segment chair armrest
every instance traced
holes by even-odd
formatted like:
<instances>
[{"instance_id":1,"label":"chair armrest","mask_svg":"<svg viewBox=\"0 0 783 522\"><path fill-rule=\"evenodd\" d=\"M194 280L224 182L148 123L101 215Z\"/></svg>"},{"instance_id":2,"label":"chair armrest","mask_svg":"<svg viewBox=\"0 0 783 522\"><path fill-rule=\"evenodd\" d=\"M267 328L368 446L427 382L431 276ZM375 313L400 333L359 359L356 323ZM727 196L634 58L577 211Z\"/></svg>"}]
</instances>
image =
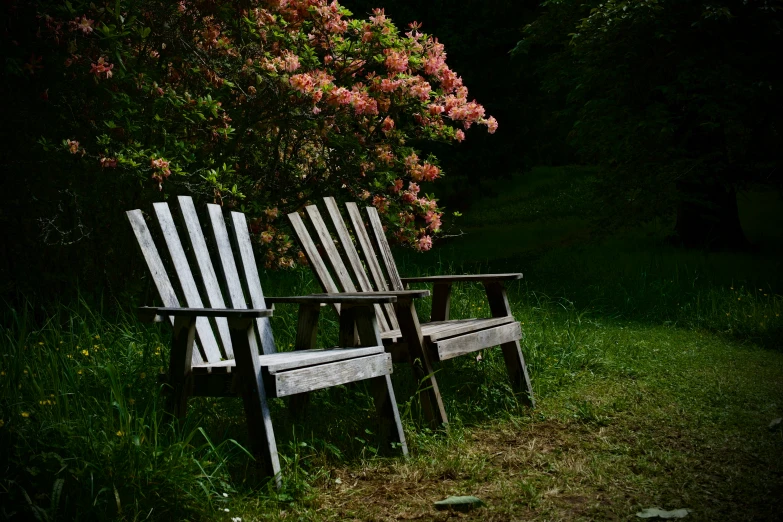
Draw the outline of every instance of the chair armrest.
<instances>
[{"instance_id":1,"label":"chair armrest","mask_svg":"<svg viewBox=\"0 0 783 522\"><path fill-rule=\"evenodd\" d=\"M265 297L265 301L270 304L281 303L310 304L364 304L387 303L394 303L398 297L385 292L377 295L366 295L363 293L350 294L342 293L315 294L304 296Z\"/></svg>"},{"instance_id":2,"label":"chair armrest","mask_svg":"<svg viewBox=\"0 0 783 522\"><path fill-rule=\"evenodd\" d=\"M400 278L403 284L423 282L421 283L443 283L466 282L498 282L503 281L518 280L523 277L523 273L505 273L501 274L479 274L457 275L422 276L416 277Z\"/></svg>"},{"instance_id":3,"label":"chair armrest","mask_svg":"<svg viewBox=\"0 0 783 522\"><path fill-rule=\"evenodd\" d=\"M224 317L228 319L247 319L269 317L273 316L273 310L269 309L227 309L193 308L155 307L140 307L137 310L139 316L143 319L151 320L155 322L161 322L167 317Z\"/></svg>"},{"instance_id":4,"label":"chair armrest","mask_svg":"<svg viewBox=\"0 0 783 522\"><path fill-rule=\"evenodd\" d=\"M357 298L370 299L385 298L391 297L395 299L389 302L404 301L409 301L413 299L428 297L430 294L430 290L383 290L385 291L351 292L316 294L326 296L342 296L346 298L357 299ZM359 304L367 302L376 302L372 301L359 300L351 304Z\"/></svg>"}]
</instances>

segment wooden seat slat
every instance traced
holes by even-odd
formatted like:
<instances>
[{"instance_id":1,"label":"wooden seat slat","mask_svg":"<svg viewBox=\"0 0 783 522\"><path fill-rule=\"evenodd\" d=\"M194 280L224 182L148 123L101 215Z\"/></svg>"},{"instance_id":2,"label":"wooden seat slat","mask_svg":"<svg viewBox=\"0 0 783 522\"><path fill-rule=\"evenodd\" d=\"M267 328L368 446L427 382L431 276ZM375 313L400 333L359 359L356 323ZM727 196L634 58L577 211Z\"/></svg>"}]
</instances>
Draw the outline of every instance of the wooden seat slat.
<instances>
[{"instance_id":1,"label":"wooden seat slat","mask_svg":"<svg viewBox=\"0 0 783 522\"><path fill-rule=\"evenodd\" d=\"M383 353L384 349L381 345L372 347L350 348L318 349L289 352L280 352L272 354L258 356L260 366L266 368L269 375L293 369L368 356ZM216 372L219 368L235 367L235 359L192 366L195 373L203 373Z\"/></svg>"},{"instance_id":2,"label":"wooden seat slat","mask_svg":"<svg viewBox=\"0 0 783 522\"><path fill-rule=\"evenodd\" d=\"M480 330L514 322L516 320L511 316L505 317L477 319L476 318L435 322L427 323L421 325L422 333L425 339L430 342ZM392 330L381 334L384 339L398 338L401 337L400 330Z\"/></svg>"},{"instance_id":3,"label":"wooden seat slat","mask_svg":"<svg viewBox=\"0 0 783 522\"><path fill-rule=\"evenodd\" d=\"M199 268L209 304L214 308L226 308L215 270L207 248L206 243L192 199L186 196L179 196L178 200L183 220L186 226L191 245ZM227 318L215 318L218 334L222 343L227 360L234 358Z\"/></svg>"}]
</instances>

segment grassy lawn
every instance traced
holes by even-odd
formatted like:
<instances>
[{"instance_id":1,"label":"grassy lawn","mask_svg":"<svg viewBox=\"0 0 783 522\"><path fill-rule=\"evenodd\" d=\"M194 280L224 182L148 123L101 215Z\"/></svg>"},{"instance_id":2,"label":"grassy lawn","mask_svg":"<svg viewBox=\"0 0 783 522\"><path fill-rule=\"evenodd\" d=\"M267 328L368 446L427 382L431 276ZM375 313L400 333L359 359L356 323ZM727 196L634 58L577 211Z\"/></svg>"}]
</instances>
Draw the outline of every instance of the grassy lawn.
<instances>
[{"instance_id":1,"label":"grassy lawn","mask_svg":"<svg viewBox=\"0 0 783 522\"><path fill-rule=\"evenodd\" d=\"M360 385L315 393L308 418L298 423L288 417L282 400L273 404L284 472L284 489L275 491L255 475L242 448L247 441L240 400L196 399L182 428L169 423L159 407L155 375L166 360L166 330L140 325L124 308L78 305L6 309L1 325L0 398L0 516L19 520L38 519L287 520L629 520L644 507L689 508L688 520L777 520L783 517L783 430L769 430L770 423L783 415L783 296L778 231L779 201L767 195L749 194L740 199L748 235L764 247L754 254L686 252L662 244L663 223L608 238L592 240L585 202L593 170L567 168L538 170L493 186L497 196L478 203L449 233L457 235L426 255L403 255L402 274L520 270L526 278L509 289L513 312L525 329L524 349L538 401L535 411L520 407L507 385L499 351L487 349L480 360L467 356L444 363L437 374L452 423L448 434L420 429L414 395L416 388L404 366L395 366L394 381L411 451L409 460L376 458L373 443L374 414L369 393ZM489 315L480 287L458 287L452 300L453 318ZM316 290L308 273L267 274L265 290L270 296ZM468 513L437 512L431 503L450 495L476 495L487 505ZM281 347L291 344L296 309L278 308L272 324ZM336 328L332 317L321 333L323 343L334 342Z\"/></svg>"}]
</instances>

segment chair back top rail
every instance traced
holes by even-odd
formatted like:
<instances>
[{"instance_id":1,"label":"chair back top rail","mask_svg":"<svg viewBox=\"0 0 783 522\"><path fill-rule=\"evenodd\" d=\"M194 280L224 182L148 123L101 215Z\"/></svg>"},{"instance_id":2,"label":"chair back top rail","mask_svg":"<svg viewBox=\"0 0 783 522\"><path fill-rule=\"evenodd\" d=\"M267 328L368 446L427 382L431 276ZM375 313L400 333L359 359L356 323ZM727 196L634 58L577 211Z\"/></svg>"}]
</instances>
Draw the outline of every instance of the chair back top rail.
<instances>
[{"instance_id":1,"label":"chair back top rail","mask_svg":"<svg viewBox=\"0 0 783 522\"><path fill-rule=\"evenodd\" d=\"M245 309L249 308L262 309L266 307L244 214L235 212L231 213L231 239L220 205L207 205L211 235L221 270L216 272L209 248L191 198L182 195L178 199L183 224L189 239L189 253L183 247L175 221L166 202L153 205L166 247L158 249L140 210L128 210L127 214L164 306L179 307L181 303L160 255L168 251L187 307L205 309L205 302L215 309ZM226 318L213 318L215 331L208 317L200 317L195 321L199 350L193 350L193 365L216 363L234 357ZM250 339L251 349L257 350L259 341L264 354L276 353L269 317L255 318L259 338ZM223 287L228 295L224 299ZM237 263L241 269L241 278Z\"/></svg>"}]
</instances>

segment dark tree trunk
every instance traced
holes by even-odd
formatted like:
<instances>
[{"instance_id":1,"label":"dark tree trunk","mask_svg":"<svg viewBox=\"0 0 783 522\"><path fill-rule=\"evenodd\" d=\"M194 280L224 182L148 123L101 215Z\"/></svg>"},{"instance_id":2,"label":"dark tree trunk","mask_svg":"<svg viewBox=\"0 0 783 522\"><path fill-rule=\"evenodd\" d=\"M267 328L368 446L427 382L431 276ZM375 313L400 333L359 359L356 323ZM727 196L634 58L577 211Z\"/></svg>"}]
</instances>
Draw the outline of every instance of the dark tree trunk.
<instances>
[{"instance_id":1,"label":"dark tree trunk","mask_svg":"<svg viewBox=\"0 0 783 522\"><path fill-rule=\"evenodd\" d=\"M688 181L679 183L678 187L682 199L678 205L675 229L675 241L686 248L730 249L748 249L750 245L742 229L739 217L736 193L734 188L711 182Z\"/></svg>"}]
</instances>

